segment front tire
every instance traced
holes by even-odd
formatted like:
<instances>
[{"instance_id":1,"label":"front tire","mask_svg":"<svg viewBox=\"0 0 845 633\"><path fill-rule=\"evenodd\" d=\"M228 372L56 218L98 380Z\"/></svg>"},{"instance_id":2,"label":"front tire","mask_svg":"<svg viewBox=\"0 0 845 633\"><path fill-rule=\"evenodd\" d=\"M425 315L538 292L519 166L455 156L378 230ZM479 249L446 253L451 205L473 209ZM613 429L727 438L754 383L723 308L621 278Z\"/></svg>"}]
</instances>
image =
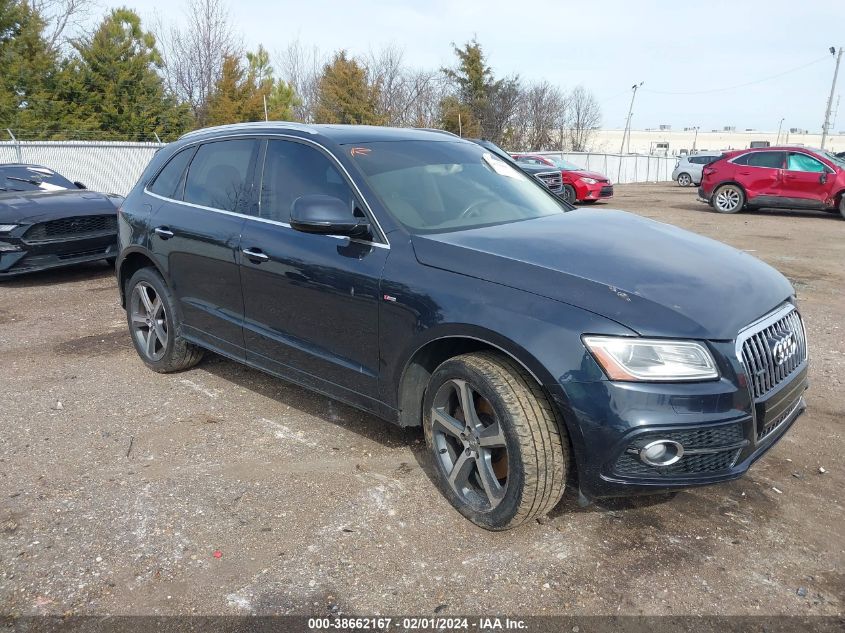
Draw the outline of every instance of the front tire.
<instances>
[{"instance_id":1,"label":"front tire","mask_svg":"<svg viewBox=\"0 0 845 633\"><path fill-rule=\"evenodd\" d=\"M692 185L692 179L690 175L686 173L680 173L677 180L679 186L684 187L688 187Z\"/></svg>"},{"instance_id":2,"label":"front tire","mask_svg":"<svg viewBox=\"0 0 845 633\"><path fill-rule=\"evenodd\" d=\"M564 200L570 204L574 205L577 201L577 195L575 189L570 185L566 184L563 188L562 196Z\"/></svg>"},{"instance_id":3,"label":"front tire","mask_svg":"<svg viewBox=\"0 0 845 633\"><path fill-rule=\"evenodd\" d=\"M475 524L489 530L503 530L515 527L539 515L544 515L558 503L564 491L569 458L569 443L559 416L540 387L522 367L506 357L485 352L463 355L447 360L436 369L429 382L424 401L424 428L427 444L434 462L435 479L442 493L458 511Z\"/></svg>"},{"instance_id":4,"label":"front tire","mask_svg":"<svg viewBox=\"0 0 845 633\"><path fill-rule=\"evenodd\" d=\"M725 184L717 188L713 193L711 200L711 204L715 211L726 214L737 213L745 206L745 194L740 186L733 184Z\"/></svg>"},{"instance_id":5,"label":"front tire","mask_svg":"<svg viewBox=\"0 0 845 633\"><path fill-rule=\"evenodd\" d=\"M133 275L127 284L126 291L127 302L126 309L128 325L133 343L137 352L146 365L153 370L160 373L167 373L185 370L197 364L202 358L203 350L182 338L179 333L178 317L173 296L159 273L152 268L142 268Z\"/></svg>"}]
</instances>

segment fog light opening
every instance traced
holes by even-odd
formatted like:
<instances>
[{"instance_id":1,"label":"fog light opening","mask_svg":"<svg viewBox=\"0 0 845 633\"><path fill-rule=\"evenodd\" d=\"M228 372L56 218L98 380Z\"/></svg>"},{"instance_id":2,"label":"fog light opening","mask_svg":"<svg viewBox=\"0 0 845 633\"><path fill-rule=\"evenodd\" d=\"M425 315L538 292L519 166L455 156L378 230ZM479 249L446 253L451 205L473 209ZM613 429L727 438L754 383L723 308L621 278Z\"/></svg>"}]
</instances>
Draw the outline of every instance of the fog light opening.
<instances>
[{"instance_id":1,"label":"fog light opening","mask_svg":"<svg viewBox=\"0 0 845 633\"><path fill-rule=\"evenodd\" d=\"M642 462L650 466L661 467L669 466L679 461L682 457L684 453L684 448L680 443L666 439L661 439L649 443L639 450L639 457Z\"/></svg>"}]
</instances>

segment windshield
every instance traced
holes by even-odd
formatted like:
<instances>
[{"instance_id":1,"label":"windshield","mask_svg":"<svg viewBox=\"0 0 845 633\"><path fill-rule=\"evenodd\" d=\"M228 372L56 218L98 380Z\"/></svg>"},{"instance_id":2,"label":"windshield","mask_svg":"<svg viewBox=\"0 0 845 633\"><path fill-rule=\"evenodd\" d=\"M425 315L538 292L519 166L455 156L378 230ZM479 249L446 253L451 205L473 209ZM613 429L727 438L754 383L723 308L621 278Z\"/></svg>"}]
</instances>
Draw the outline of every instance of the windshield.
<instances>
[{"instance_id":1,"label":"windshield","mask_svg":"<svg viewBox=\"0 0 845 633\"><path fill-rule=\"evenodd\" d=\"M830 152L824 151L819 152L826 158L842 169L845 169L845 158L841 158Z\"/></svg>"},{"instance_id":2,"label":"windshield","mask_svg":"<svg viewBox=\"0 0 845 633\"><path fill-rule=\"evenodd\" d=\"M437 141L368 142L347 148L351 159L390 213L413 233L428 233L450 231L531 219L565 212L564 207L535 179L518 170L483 147L465 142Z\"/></svg>"},{"instance_id":3,"label":"windshield","mask_svg":"<svg viewBox=\"0 0 845 633\"><path fill-rule=\"evenodd\" d=\"M0 191L54 191L78 188L73 183L57 173L47 168L33 165L6 165L0 167Z\"/></svg>"},{"instance_id":4,"label":"windshield","mask_svg":"<svg viewBox=\"0 0 845 633\"><path fill-rule=\"evenodd\" d=\"M561 158L549 157L555 166L563 170L574 171L579 171L584 169L582 167Z\"/></svg>"}]
</instances>

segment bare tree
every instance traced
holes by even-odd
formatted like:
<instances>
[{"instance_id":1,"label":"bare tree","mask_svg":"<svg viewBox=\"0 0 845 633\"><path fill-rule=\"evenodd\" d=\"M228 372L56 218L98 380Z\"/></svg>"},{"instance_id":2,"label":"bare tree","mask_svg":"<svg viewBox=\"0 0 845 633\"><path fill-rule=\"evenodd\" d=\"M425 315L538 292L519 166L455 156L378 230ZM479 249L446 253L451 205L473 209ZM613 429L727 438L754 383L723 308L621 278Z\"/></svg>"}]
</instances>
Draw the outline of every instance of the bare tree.
<instances>
[{"instance_id":1,"label":"bare tree","mask_svg":"<svg viewBox=\"0 0 845 633\"><path fill-rule=\"evenodd\" d=\"M601 112L600 107L593 94L581 85L579 85L572 89L568 96L568 120L567 131L569 149L573 151L586 151L595 129L601 124Z\"/></svg>"},{"instance_id":2,"label":"bare tree","mask_svg":"<svg viewBox=\"0 0 845 633\"><path fill-rule=\"evenodd\" d=\"M41 17L45 22L44 37L50 49L56 50L62 47L71 36L83 28L90 15L91 10L96 6L98 0L30 0L30 5Z\"/></svg>"},{"instance_id":3,"label":"bare tree","mask_svg":"<svg viewBox=\"0 0 845 633\"><path fill-rule=\"evenodd\" d=\"M222 72L223 60L228 56L239 56L242 48L240 36L232 31L228 9L222 0L187 0L184 24L172 24L165 26L160 20L155 29L162 53L166 82L171 92L190 105L198 127L205 124L209 98Z\"/></svg>"},{"instance_id":4,"label":"bare tree","mask_svg":"<svg viewBox=\"0 0 845 633\"><path fill-rule=\"evenodd\" d=\"M297 119L304 122L310 122L314 120L314 114L318 97L319 80L328 59L316 46L308 49L297 39L290 43L282 52L275 55L279 60L280 75L294 90L299 100L294 109L294 113Z\"/></svg>"},{"instance_id":5,"label":"bare tree","mask_svg":"<svg viewBox=\"0 0 845 633\"><path fill-rule=\"evenodd\" d=\"M515 148L530 150L540 150L557 149L558 145L561 122L565 120L567 100L559 88L544 81L529 86L522 92L512 128L512 143Z\"/></svg>"}]
</instances>

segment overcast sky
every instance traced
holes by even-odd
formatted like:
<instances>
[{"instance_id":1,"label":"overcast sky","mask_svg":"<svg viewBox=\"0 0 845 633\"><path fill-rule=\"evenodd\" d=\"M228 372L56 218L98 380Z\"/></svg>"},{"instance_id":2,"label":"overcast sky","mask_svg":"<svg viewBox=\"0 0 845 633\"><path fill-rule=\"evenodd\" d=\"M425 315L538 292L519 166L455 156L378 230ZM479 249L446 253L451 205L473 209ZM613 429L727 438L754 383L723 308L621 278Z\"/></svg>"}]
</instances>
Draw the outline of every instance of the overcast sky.
<instances>
[{"instance_id":1,"label":"overcast sky","mask_svg":"<svg viewBox=\"0 0 845 633\"><path fill-rule=\"evenodd\" d=\"M665 1L633 0L580 1L456 0L365 0L337 2L322 0L275 1L229 0L232 25L251 49L261 43L274 55L294 39L329 52L343 47L356 55L392 43L403 47L408 65L435 68L455 63L449 43L461 43L477 35L497 76L518 73L525 81L546 80L565 88L581 83L594 92L602 108L604 128L623 128L633 83L645 81L635 103L633 127L641 129L667 123L676 128L698 125L707 130L733 125L740 129L776 130L782 116L786 126L820 130L835 63L827 47L845 45L845 0L687 0ZM152 0L127 0L103 5L129 5L149 22L153 15L179 21L187 3L177 0L165 4ZM845 103L843 99L834 130L845 130ZM845 62L835 94L845 93Z\"/></svg>"}]
</instances>

